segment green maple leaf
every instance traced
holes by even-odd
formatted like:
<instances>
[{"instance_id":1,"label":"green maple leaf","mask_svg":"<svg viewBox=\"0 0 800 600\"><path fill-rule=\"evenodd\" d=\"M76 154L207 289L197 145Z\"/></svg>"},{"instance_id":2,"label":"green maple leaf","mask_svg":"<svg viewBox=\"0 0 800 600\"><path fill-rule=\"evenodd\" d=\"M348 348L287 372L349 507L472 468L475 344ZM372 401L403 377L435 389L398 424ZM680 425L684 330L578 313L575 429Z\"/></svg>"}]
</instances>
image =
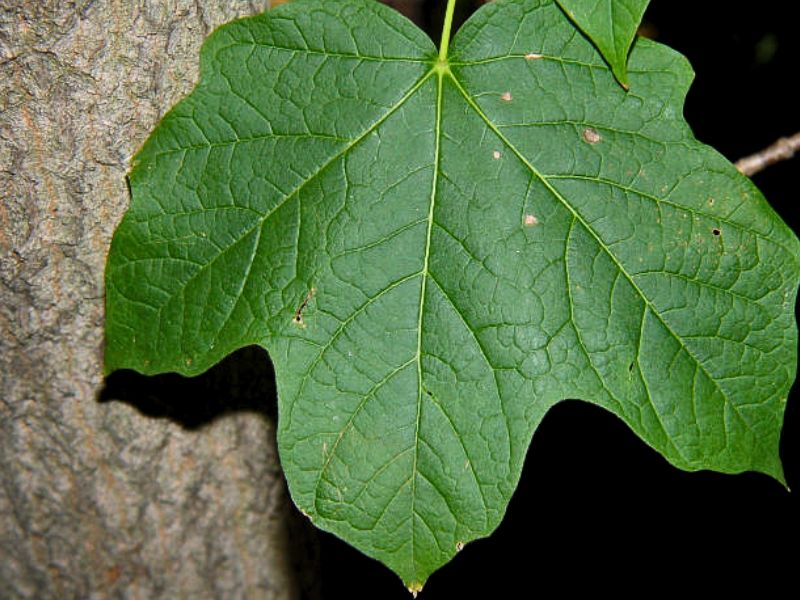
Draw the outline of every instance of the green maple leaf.
<instances>
[{"instance_id":1,"label":"green maple leaf","mask_svg":"<svg viewBox=\"0 0 800 600\"><path fill-rule=\"evenodd\" d=\"M575 23L593 42L612 68L614 75L624 87L628 89L627 62L629 52L649 0L556 0Z\"/></svg>"},{"instance_id":2,"label":"green maple leaf","mask_svg":"<svg viewBox=\"0 0 800 600\"><path fill-rule=\"evenodd\" d=\"M107 369L199 374L239 347L258 343L274 361L279 395L279 449L293 499L311 519L392 568L413 591L469 541L489 534L498 525L518 480L531 435L549 408L564 398L584 399L611 410L674 465L687 470L760 471L782 480L778 443L785 402L796 368L796 330L792 310L799 276L798 241L750 182L714 150L697 142L682 118L682 103L693 73L684 58L664 46L641 39L630 56L631 92L620 89L600 55L551 0L512 0L489 4L474 14L449 46L450 2L441 49L395 11L369 0L302 0L219 29L203 47L201 84L166 116L136 158L130 177L132 204L114 237L107 269Z\"/></svg>"}]
</instances>

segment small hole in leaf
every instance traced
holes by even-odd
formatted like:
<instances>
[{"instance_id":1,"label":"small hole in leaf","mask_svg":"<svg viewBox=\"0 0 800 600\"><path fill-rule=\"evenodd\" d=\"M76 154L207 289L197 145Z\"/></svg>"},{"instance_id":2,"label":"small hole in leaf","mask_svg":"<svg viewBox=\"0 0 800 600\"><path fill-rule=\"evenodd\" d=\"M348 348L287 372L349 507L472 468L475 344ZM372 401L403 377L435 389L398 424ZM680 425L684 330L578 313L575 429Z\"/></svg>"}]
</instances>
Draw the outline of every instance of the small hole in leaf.
<instances>
[{"instance_id":1,"label":"small hole in leaf","mask_svg":"<svg viewBox=\"0 0 800 600\"><path fill-rule=\"evenodd\" d=\"M712 233L714 236L718 236L722 233L721 232L718 228L714 228L713 230L712 228Z\"/></svg>"}]
</instances>

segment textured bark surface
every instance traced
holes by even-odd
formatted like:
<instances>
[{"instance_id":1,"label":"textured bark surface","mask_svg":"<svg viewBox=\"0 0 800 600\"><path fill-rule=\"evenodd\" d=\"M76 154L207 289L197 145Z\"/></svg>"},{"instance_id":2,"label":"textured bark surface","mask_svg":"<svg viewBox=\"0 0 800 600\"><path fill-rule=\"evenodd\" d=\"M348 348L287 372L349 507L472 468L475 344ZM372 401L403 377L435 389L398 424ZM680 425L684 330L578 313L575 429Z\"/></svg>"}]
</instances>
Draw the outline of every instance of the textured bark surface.
<instances>
[{"instance_id":1,"label":"textured bark surface","mask_svg":"<svg viewBox=\"0 0 800 600\"><path fill-rule=\"evenodd\" d=\"M314 551L302 547L310 534L288 501L274 443L274 394L269 364L263 351L244 351L195 381L169 376L148 379L128 372L102 378L103 306L103 270L111 236L129 201L125 178L129 160L162 114L196 83L199 46L211 29L230 19L264 10L269 1L193 0L0 0L0 598L211 597L290 598L315 595L301 573L314 565Z\"/></svg>"}]
</instances>

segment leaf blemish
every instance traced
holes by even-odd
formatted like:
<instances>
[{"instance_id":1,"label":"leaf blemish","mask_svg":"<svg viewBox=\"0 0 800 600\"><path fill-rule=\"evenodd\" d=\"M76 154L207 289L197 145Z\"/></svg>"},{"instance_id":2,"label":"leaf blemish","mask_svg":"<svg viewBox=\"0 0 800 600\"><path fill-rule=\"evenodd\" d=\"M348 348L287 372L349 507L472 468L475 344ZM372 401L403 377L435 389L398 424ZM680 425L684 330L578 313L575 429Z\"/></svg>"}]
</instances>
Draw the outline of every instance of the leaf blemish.
<instances>
[{"instance_id":1,"label":"leaf blemish","mask_svg":"<svg viewBox=\"0 0 800 600\"><path fill-rule=\"evenodd\" d=\"M539 224L539 221L537 217L531 214L526 214L524 218L524 225L527 227L531 227L535 226Z\"/></svg>"},{"instance_id":2,"label":"leaf blemish","mask_svg":"<svg viewBox=\"0 0 800 600\"><path fill-rule=\"evenodd\" d=\"M531 53L527 53L525 57L526 60L534 60L543 58L543 54Z\"/></svg>"},{"instance_id":3,"label":"leaf blemish","mask_svg":"<svg viewBox=\"0 0 800 600\"><path fill-rule=\"evenodd\" d=\"M500 159L502 155L499 151L495 150L493 153L493 156L494 160L498 160Z\"/></svg>"},{"instance_id":4,"label":"leaf blemish","mask_svg":"<svg viewBox=\"0 0 800 600\"><path fill-rule=\"evenodd\" d=\"M712 234L715 236L719 236L721 233L720 229L716 228L712 229Z\"/></svg>"},{"instance_id":5,"label":"leaf blemish","mask_svg":"<svg viewBox=\"0 0 800 600\"><path fill-rule=\"evenodd\" d=\"M601 136L595 129L591 128L586 128L583 132L582 136L585 142L593 145L601 141Z\"/></svg>"},{"instance_id":6,"label":"leaf blemish","mask_svg":"<svg viewBox=\"0 0 800 600\"><path fill-rule=\"evenodd\" d=\"M465 544L461 541L458 541L456 544L456 551L459 552L463 550Z\"/></svg>"},{"instance_id":7,"label":"leaf blemish","mask_svg":"<svg viewBox=\"0 0 800 600\"><path fill-rule=\"evenodd\" d=\"M301 328L305 328L306 324L303 318L303 312L307 306L309 302L313 299L316 293L316 288L312 287L306 295L300 306L296 310L292 322L296 325Z\"/></svg>"},{"instance_id":8,"label":"leaf blemish","mask_svg":"<svg viewBox=\"0 0 800 600\"><path fill-rule=\"evenodd\" d=\"M508 102L512 101L513 98L510 92L506 91L500 97L502 101Z\"/></svg>"}]
</instances>

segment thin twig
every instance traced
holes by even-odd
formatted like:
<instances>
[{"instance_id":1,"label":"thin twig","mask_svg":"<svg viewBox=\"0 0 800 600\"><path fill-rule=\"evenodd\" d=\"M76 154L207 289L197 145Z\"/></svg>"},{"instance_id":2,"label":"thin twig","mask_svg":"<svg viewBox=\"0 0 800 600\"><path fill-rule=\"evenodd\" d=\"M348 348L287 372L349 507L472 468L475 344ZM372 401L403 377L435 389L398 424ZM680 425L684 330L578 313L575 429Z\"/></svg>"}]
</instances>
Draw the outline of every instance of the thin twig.
<instances>
[{"instance_id":1,"label":"thin twig","mask_svg":"<svg viewBox=\"0 0 800 600\"><path fill-rule=\"evenodd\" d=\"M756 153L738 160L735 164L738 170L744 174L750 176L759 172L769 166L780 161L789 159L793 157L795 153L800 152L800 131L792 136L787 138L781 138L768 147Z\"/></svg>"}]
</instances>

